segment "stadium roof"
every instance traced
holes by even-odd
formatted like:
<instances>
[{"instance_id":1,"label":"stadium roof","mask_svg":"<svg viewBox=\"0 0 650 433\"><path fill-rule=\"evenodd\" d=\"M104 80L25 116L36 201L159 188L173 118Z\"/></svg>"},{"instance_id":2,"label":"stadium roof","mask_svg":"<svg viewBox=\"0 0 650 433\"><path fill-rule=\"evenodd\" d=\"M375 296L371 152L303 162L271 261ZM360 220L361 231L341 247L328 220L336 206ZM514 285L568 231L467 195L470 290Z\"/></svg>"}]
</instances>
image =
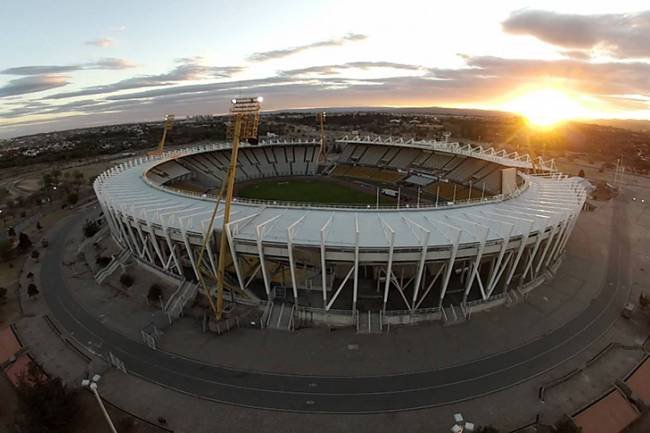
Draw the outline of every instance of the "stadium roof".
<instances>
[{"instance_id":1,"label":"stadium roof","mask_svg":"<svg viewBox=\"0 0 650 433\"><path fill-rule=\"evenodd\" d=\"M315 207L298 207L238 202L232 204L231 227L236 240L256 241L259 233L264 242L287 243L291 232L293 245L316 246L321 244L321 235L329 248L348 248L358 244L361 249L385 248L390 242L391 235L395 233L394 248L420 248L424 245L431 247L451 245L460 234L460 243L475 243L487 236L487 241L501 239L507 235L512 238L556 225L562 219L580 210L585 192L578 179L555 174L544 176L524 176L525 184L513 197L501 201L479 202L464 206L448 206L436 208L358 209ZM128 215L189 233L202 234L206 229L215 202L211 198L168 190L145 180L144 172L172 157L178 157L180 153L168 153L160 159L140 159L115 168L100 176L95 189L104 203ZM204 151L203 146L184 150L185 154ZM215 227L220 228L221 209Z\"/></svg>"}]
</instances>

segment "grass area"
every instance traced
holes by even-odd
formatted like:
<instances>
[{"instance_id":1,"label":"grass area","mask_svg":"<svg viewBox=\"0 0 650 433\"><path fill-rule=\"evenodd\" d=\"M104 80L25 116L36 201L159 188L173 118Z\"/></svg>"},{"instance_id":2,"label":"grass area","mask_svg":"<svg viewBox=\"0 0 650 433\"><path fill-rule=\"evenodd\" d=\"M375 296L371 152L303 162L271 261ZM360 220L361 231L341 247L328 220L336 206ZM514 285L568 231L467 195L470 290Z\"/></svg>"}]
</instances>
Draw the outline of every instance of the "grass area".
<instances>
[{"instance_id":1,"label":"grass area","mask_svg":"<svg viewBox=\"0 0 650 433\"><path fill-rule=\"evenodd\" d=\"M320 203L343 204L376 205L376 194L374 190L366 192L352 186L347 186L341 183L320 179L294 179L292 180L263 180L241 186L236 193L238 197L253 199ZM394 200L388 197L380 196L380 205L394 204Z\"/></svg>"}]
</instances>

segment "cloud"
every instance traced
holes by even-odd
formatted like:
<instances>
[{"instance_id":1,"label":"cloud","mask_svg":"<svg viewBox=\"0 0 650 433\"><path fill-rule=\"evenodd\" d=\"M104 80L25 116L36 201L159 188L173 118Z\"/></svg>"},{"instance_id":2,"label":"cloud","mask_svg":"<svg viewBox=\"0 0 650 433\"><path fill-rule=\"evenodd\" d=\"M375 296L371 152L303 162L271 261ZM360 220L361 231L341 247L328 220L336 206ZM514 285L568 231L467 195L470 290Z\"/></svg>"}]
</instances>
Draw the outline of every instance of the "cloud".
<instances>
[{"instance_id":1,"label":"cloud","mask_svg":"<svg viewBox=\"0 0 650 433\"><path fill-rule=\"evenodd\" d=\"M0 74L9 75L31 75L54 74L75 71L80 69L79 65L38 65L36 66L29 66L15 67L2 70Z\"/></svg>"},{"instance_id":2,"label":"cloud","mask_svg":"<svg viewBox=\"0 0 650 433\"><path fill-rule=\"evenodd\" d=\"M265 96L265 110L314 106L404 105L459 105L496 100L530 83L557 82L577 92L587 95L607 109L632 111L650 109L650 63L616 61L596 63L570 58L557 60L513 59L485 56L463 56L465 66L458 68L427 68L423 66L388 62L353 62L284 71L275 76L252 79L211 83L183 83L179 79L193 77L197 74L214 73L213 67L197 70L182 63L167 73L154 76L136 77L121 82L121 87L154 85L158 87L124 94L103 95L63 104L48 98L43 99L36 105L11 106L11 111L3 113L2 117L14 117L13 123L22 122L21 114L42 114L50 116L66 116L66 122L85 125L158 118L167 112L183 114L227 112L229 98L238 93ZM356 70L360 68L391 68L406 71L406 75L359 79ZM168 80L169 86L160 86L161 79ZM346 76L346 72L353 72L354 77Z\"/></svg>"},{"instance_id":3,"label":"cloud","mask_svg":"<svg viewBox=\"0 0 650 433\"><path fill-rule=\"evenodd\" d=\"M80 90L55 94L49 97L51 99L59 99L73 97L95 95L109 94L118 91L160 86L166 86L185 81L214 78L228 78L237 73L242 71L245 67L237 66L207 66L195 62L200 58L187 58L185 59L176 59L182 62L169 72L160 74L139 76L129 78L113 83L105 85L87 87Z\"/></svg>"},{"instance_id":4,"label":"cloud","mask_svg":"<svg viewBox=\"0 0 650 433\"><path fill-rule=\"evenodd\" d=\"M95 62L86 64L84 69L97 69L120 70L132 68L136 66L135 64L125 59L117 58L102 58Z\"/></svg>"},{"instance_id":5,"label":"cloud","mask_svg":"<svg viewBox=\"0 0 650 433\"><path fill-rule=\"evenodd\" d=\"M280 75L289 77L295 77L307 75L336 75L340 73L354 69L358 69L365 70L385 68L406 71L417 71L425 69L423 67L415 65L382 61L359 61L355 62L349 62L341 64L316 66L304 68L280 71Z\"/></svg>"},{"instance_id":6,"label":"cloud","mask_svg":"<svg viewBox=\"0 0 650 433\"><path fill-rule=\"evenodd\" d=\"M249 61L259 62L286 57L304 51L317 48L341 46L350 42L362 41L368 38L367 36L362 34L348 33L342 37L319 41L309 44L284 49L253 53L248 58Z\"/></svg>"},{"instance_id":7,"label":"cloud","mask_svg":"<svg viewBox=\"0 0 650 433\"><path fill-rule=\"evenodd\" d=\"M92 45L98 47L105 48L109 47L113 45L113 41L111 38L105 37L95 39L84 42L87 45Z\"/></svg>"},{"instance_id":8,"label":"cloud","mask_svg":"<svg viewBox=\"0 0 650 433\"><path fill-rule=\"evenodd\" d=\"M0 74L7 75L21 75L23 76L38 75L57 74L82 70L96 69L101 70L119 70L132 68L136 66L128 60L117 58L103 58L96 61L82 64L64 65L45 65L25 66L9 68L0 71Z\"/></svg>"},{"instance_id":9,"label":"cloud","mask_svg":"<svg viewBox=\"0 0 650 433\"><path fill-rule=\"evenodd\" d=\"M521 10L512 13L502 24L504 31L514 34L533 36L545 42L570 50L599 50L618 58L629 58L650 57L650 10L638 13L589 15L563 14L540 10Z\"/></svg>"},{"instance_id":10,"label":"cloud","mask_svg":"<svg viewBox=\"0 0 650 433\"><path fill-rule=\"evenodd\" d=\"M43 91L64 86L68 84L67 77L59 75L38 75L34 76L29 76L11 80L6 84L0 88L0 97L21 95Z\"/></svg>"}]
</instances>

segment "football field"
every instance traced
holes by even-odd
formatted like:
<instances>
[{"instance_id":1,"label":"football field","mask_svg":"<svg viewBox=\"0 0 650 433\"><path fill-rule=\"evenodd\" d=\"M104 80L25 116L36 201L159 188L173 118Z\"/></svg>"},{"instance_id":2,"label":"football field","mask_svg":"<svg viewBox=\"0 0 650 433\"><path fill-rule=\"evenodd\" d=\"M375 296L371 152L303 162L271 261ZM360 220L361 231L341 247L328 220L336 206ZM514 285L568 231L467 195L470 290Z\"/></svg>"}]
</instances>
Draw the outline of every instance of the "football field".
<instances>
[{"instance_id":1,"label":"football field","mask_svg":"<svg viewBox=\"0 0 650 433\"><path fill-rule=\"evenodd\" d=\"M356 185L351 185L325 178L309 179L263 180L242 185L237 190L237 197L252 199L285 201L318 203L323 204L376 205L376 192L373 187L366 192ZM380 205L389 205L394 203L393 199L380 195Z\"/></svg>"}]
</instances>

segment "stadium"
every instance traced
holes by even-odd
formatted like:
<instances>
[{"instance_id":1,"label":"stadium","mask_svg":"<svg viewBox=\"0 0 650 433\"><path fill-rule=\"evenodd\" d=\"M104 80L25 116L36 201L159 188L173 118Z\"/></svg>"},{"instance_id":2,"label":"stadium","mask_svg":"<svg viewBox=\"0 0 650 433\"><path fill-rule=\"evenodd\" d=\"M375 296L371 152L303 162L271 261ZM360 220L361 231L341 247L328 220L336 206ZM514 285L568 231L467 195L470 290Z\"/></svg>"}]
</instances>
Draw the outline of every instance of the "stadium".
<instances>
[{"instance_id":1,"label":"stadium","mask_svg":"<svg viewBox=\"0 0 650 433\"><path fill-rule=\"evenodd\" d=\"M260 309L263 324L292 329L296 321L348 325L361 322L371 331L389 324L411 323L426 320L463 321L473 312L499 304L516 302L556 271L587 195L582 179L559 174L550 160L449 141L421 141L374 137L345 137L336 141L325 158L320 158L320 140L264 140L255 145L243 143L239 150L235 193L230 222L225 226L230 260L226 277L227 300ZM93 185L114 240L123 248L123 258L136 260L150 269L186 281L166 306L172 317L182 314L183 307L197 296L200 267L210 268L215 276L223 209L218 207L212 236L201 264L196 261L215 206L216 194L227 174L231 147L226 143L190 147L130 161L104 172Z\"/></svg>"}]
</instances>

